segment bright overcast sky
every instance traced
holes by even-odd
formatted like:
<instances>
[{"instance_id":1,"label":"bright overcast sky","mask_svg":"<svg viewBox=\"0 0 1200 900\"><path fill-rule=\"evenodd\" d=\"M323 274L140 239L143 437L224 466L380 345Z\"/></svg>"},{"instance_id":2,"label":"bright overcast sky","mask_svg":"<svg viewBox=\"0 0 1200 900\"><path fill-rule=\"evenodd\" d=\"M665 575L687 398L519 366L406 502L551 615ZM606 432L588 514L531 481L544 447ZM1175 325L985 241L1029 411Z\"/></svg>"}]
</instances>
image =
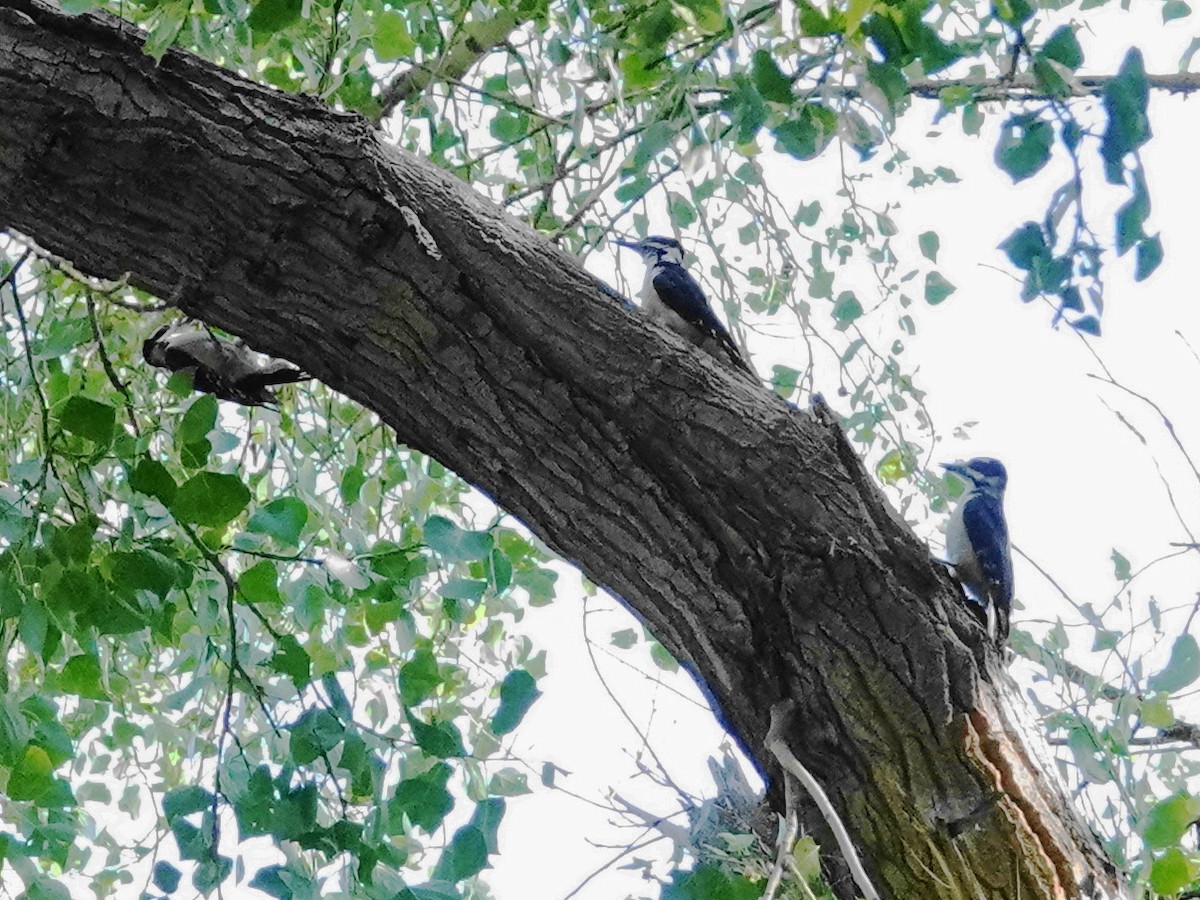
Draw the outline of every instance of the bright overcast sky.
<instances>
[{"instance_id":1,"label":"bright overcast sky","mask_svg":"<svg viewBox=\"0 0 1200 900\"><path fill-rule=\"evenodd\" d=\"M1158 417L1132 396L1088 377L1101 370L1082 341L1069 328L1051 329L1049 307L1023 304L998 243L1023 221L1040 219L1050 192L1067 177L1062 159L1018 188L992 165L1000 115L993 111L980 138L963 138L954 119L941 123L937 141L926 140L937 104L926 101L910 110L895 140L919 166L949 165L963 182L914 190L906 185L911 172L878 176L864 188L879 207L893 201L910 269L920 262L915 236L932 228L942 236L938 268L959 289L942 306L916 308L918 332L904 357L916 376L942 439L935 460L994 454L1006 463L1010 477L1007 510L1013 541L1059 581L1075 600L1106 608L1118 587L1109 556L1115 547L1137 567L1165 553L1169 542L1189 540L1173 511L1154 464L1156 458L1193 528L1200 524L1200 488L1172 447ZM1195 413L1200 366L1184 339L1200 352L1200 300L1197 289L1195 148L1200 145L1200 101L1155 94L1151 101L1152 140L1143 152L1154 210L1146 232L1162 231L1166 262L1145 284L1132 282L1132 257L1108 260L1103 338L1089 342L1119 382L1157 402L1172 419L1183 445L1200 455L1200 414ZM679 809L671 791L636 773L642 739L622 717L595 674L582 640L583 611L576 579L562 581L559 601L526 617L528 630L549 652L545 692L515 736L514 752L538 768L547 760L572 773L556 783L590 800L606 804L610 791L660 816ZM512 800L501 833L501 853L485 876L498 900L563 900L592 872L643 836L643 829L615 826L616 815L539 785L534 794ZM685 675L666 676L659 687L627 667L629 662L657 677L644 643L626 652L607 647L610 633L637 624L603 595L588 599L589 626L601 672L680 787L701 798L714 794L705 759L718 751L724 736ZM1081 35L1087 55L1086 72L1115 73L1128 46L1139 41L1151 73L1170 73L1199 29L1195 16L1162 26L1160 4L1140 4L1138 14L1107 10L1086 13L1093 35ZM1037 634L1060 617L1067 623L1075 659L1097 671L1114 661L1089 654L1091 633L1069 627L1081 618L1024 560L1016 559L1018 623ZM1135 590L1129 621L1141 619L1152 592L1164 608L1192 605L1200 585L1200 552L1158 569ZM668 840L626 857L572 895L587 900L643 895L658 898L658 888L619 864L671 853ZM807 165L777 160L805 199L837 204L834 148ZM754 336L749 341L759 373L769 374L774 361L797 364L795 343ZM1162 664L1170 647L1145 629L1137 647L1148 672ZM1098 234L1108 239L1112 213L1126 196L1115 189L1093 213ZM613 261L600 252L588 260L593 272L613 279ZM1116 408L1147 438L1146 447L1111 411ZM622 260L626 279L641 283L636 260ZM976 421L966 440L952 437L955 425ZM923 536L941 528L936 520L917 526ZM826 388L834 408L841 408L831 379ZM1028 685L1031 670L1017 667L1013 672ZM670 231L664 216L651 229ZM1200 707L1194 696L1186 715Z\"/></svg>"}]
</instances>

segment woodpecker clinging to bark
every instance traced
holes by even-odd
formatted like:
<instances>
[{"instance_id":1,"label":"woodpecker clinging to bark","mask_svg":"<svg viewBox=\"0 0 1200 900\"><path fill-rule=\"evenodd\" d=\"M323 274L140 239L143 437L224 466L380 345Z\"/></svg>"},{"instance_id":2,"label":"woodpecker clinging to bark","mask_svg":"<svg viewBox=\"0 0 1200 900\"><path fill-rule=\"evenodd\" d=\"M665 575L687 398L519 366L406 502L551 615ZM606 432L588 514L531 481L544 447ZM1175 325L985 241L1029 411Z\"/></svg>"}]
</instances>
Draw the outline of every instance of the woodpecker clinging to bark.
<instances>
[{"instance_id":1,"label":"woodpecker clinging to bark","mask_svg":"<svg viewBox=\"0 0 1200 900\"><path fill-rule=\"evenodd\" d=\"M975 458L964 463L944 464L943 468L956 474L966 482L967 490L952 514L946 528L947 561L954 567L955 573L972 598L986 611L989 635L1003 646L1008 637L1013 593L1013 571L1006 523L1002 506L1007 477L1005 467L997 459Z\"/></svg>"},{"instance_id":2,"label":"woodpecker clinging to bark","mask_svg":"<svg viewBox=\"0 0 1200 900\"><path fill-rule=\"evenodd\" d=\"M651 236L639 241L616 240L618 245L637 251L648 266L640 295L643 311L653 320L665 325L715 357L728 359L745 372L754 375L728 331L715 315L700 286L684 267L682 246L673 237Z\"/></svg>"},{"instance_id":3,"label":"woodpecker clinging to bark","mask_svg":"<svg viewBox=\"0 0 1200 900\"><path fill-rule=\"evenodd\" d=\"M239 342L220 340L202 326L183 322L163 325L144 341L142 350L144 359L152 365L175 372L186 371L192 375L194 389L247 406L254 406L274 403L276 399L270 387L306 380L309 376L291 364L278 360L262 361L259 355Z\"/></svg>"}]
</instances>

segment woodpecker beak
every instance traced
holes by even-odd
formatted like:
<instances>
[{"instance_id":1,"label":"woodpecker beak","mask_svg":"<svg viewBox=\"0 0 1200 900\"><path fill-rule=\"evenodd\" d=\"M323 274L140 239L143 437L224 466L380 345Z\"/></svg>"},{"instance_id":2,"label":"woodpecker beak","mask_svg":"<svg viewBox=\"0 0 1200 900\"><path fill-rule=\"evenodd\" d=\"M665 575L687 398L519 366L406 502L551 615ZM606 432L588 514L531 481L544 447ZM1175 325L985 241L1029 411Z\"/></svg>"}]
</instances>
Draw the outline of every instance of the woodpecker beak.
<instances>
[{"instance_id":1,"label":"woodpecker beak","mask_svg":"<svg viewBox=\"0 0 1200 900\"><path fill-rule=\"evenodd\" d=\"M968 478L965 464L961 463L940 463L939 465L948 472L951 472L960 477L966 479Z\"/></svg>"},{"instance_id":2,"label":"woodpecker beak","mask_svg":"<svg viewBox=\"0 0 1200 900\"><path fill-rule=\"evenodd\" d=\"M613 242L619 246L634 250L640 253L643 249L643 244L639 241L632 241L621 239L613 239Z\"/></svg>"}]
</instances>

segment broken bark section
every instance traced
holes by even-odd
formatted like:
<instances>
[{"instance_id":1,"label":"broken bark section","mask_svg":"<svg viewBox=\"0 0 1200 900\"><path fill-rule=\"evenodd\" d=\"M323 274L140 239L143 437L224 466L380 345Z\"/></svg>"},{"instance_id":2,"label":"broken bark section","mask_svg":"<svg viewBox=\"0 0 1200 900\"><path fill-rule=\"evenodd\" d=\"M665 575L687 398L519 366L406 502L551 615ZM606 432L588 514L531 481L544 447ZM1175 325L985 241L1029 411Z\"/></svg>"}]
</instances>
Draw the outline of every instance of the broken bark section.
<instances>
[{"instance_id":1,"label":"broken bark section","mask_svg":"<svg viewBox=\"0 0 1200 900\"><path fill-rule=\"evenodd\" d=\"M767 773L778 773L763 745L775 701L796 700L793 753L821 781L859 846L877 888L891 898L1071 898L1118 895L1119 886L1091 835L1012 725L1009 685L954 585L888 506L825 409L805 414L643 320L601 291L575 261L443 171L382 141L365 120L251 83L186 54L169 52L158 65L141 53L141 36L106 15L67 17L40 0L10 0L0 13L0 217L85 271L109 278L128 271L136 284L275 357L285 358L377 412L408 444L435 457L496 499L596 583L622 597L706 686L723 720Z\"/></svg>"}]
</instances>

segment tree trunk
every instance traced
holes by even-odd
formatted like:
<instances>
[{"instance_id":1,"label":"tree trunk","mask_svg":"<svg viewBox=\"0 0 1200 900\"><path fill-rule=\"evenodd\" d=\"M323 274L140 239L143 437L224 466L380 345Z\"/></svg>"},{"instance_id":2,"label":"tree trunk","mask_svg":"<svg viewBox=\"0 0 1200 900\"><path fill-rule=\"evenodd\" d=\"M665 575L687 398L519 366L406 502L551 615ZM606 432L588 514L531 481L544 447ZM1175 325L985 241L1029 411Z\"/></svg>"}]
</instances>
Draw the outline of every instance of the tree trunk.
<instances>
[{"instance_id":1,"label":"tree trunk","mask_svg":"<svg viewBox=\"0 0 1200 900\"><path fill-rule=\"evenodd\" d=\"M591 579L624 599L707 688L722 720L770 777L780 772L763 747L773 703L791 697L798 707L788 738L796 755L824 785L862 852L877 887L890 898L1074 898L1118 895L1119 881L1043 759L1035 758L1019 729L1017 694L950 580L884 501L823 403L805 413L640 318L600 289L578 263L441 169L384 143L364 119L251 83L189 55L172 51L158 64L141 53L142 34L106 15L66 16L40 0L6 0L0 13L0 220L96 276L120 276L277 357L286 358L380 414L407 444L435 457L497 500Z\"/></svg>"}]
</instances>

